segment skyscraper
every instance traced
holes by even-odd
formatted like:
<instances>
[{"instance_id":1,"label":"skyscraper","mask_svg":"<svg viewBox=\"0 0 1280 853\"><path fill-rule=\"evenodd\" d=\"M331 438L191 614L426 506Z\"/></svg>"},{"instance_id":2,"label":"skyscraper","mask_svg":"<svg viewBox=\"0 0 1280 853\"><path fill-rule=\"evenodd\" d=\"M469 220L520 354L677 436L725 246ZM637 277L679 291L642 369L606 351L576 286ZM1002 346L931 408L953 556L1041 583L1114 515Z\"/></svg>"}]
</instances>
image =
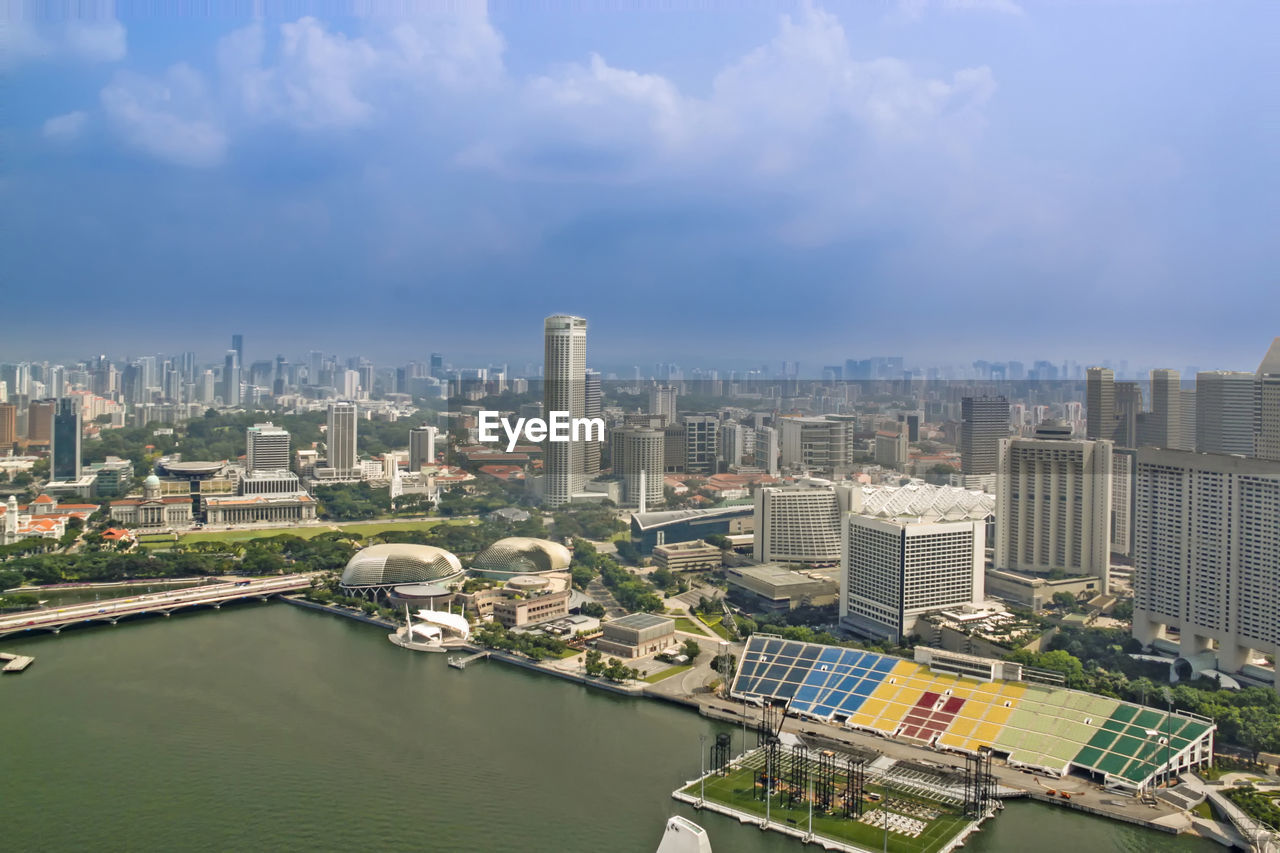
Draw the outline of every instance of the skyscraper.
<instances>
[{"instance_id":1,"label":"skyscraper","mask_svg":"<svg viewBox=\"0 0 1280 853\"><path fill-rule=\"evenodd\" d=\"M1086 438L1093 440L1104 439L1113 440L1115 436L1116 407L1114 373L1110 368L1091 367L1086 370Z\"/></svg>"},{"instance_id":2,"label":"skyscraper","mask_svg":"<svg viewBox=\"0 0 1280 853\"><path fill-rule=\"evenodd\" d=\"M290 466L290 435L287 431L269 422L250 426L247 431L246 470L251 474L257 471L269 471L288 470Z\"/></svg>"},{"instance_id":3,"label":"skyscraper","mask_svg":"<svg viewBox=\"0 0 1280 853\"><path fill-rule=\"evenodd\" d=\"M655 415L665 415L667 425L675 422L677 410L677 390L675 386L658 385L650 388L649 397L649 413Z\"/></svg>"},{"instance_id":4,"label":"skyscraper","mask_svg":"<svg viewBox=\"0 0 1280 853\"><path fill-rule=\"evenodd\" d=\"M230 407L240 406L241 400L241 367L237 351L232 349L227 351L224 361L224 367L222 385L222 397L223 405Z\"/></svg>"},{"instance_id":5,"label":"skyscraper","mask_svg":"<svg viewBox=\"0 0 1280 853\"><path fill-rule=\"evenodd\" d=\"M718 460L719 419L713 415L685 415L681 420L685 430L685 445L686 451L685 470L689 473L717 474Z\"/></svg>"},{"instance_id":6,"label":"skyscraper","mask_svg":"<svg viewBox=\"0 0 1280 853\"><path fill-rule=\"evenodd\" d=\"M584 318L567 315L552 315L544 321L544 410L548 419L555 412L567 412L570 419L585 417L586 407L585 375L587 322ZM585 482L585 450L583 441L552 442L548 440L545 445L544 501L547 506L556 507L569 503L574 494L582 492Z\"/></svg>"},{"instance_id":7,"label":"skyscraper","mask_svg":"<svg viewBox=\"0 0 1280 853\"><path fill-rule=\"evenodd\" d=\"M1099 577L1103 591L1108 589L1112 492L1112 442L1104 440L1071 440L1069 428L1051 422L1038 427L1034 437L1003 439L1000 444L996 533L995 568L1044 574L1057 570L1069 575Z\"/></svg>"},{"instance_id":8,"label":"skyscraper","mask_svg":"<svg viewBox=\"0 0 1280 853\"><path fill-rule=\"evenodd\" d=\"M242 366L245 364L243 348L243 335L239 334L233 334L231 340L231 348L236 352L238 363Z\"/></svg>"},{"instance_id":9,"label":"skyscraper","mask_svg":"<svg viewBox=\"0 0 1280 853\"><path fill-rule=\"evenodd\" d=\"M1178 371L1169 369L1157 369L1151 371L1150 378L1151 394L1151 409L1144 419L1144 427L1140 440L1141 445L1176 449L1180 448L1182 419L1181 410L1180 375Z\"/></svg>"},{"instance_id":10,"label":"skyscraper","mask_svg":"<svg viewBox=\"0 0 1280 853\"><path fill-rule=\"evenodd\" d=\"M16 415L17 409L16 405L0 403L0 452L5 452L17 442Z\"/></svg>"},{"instance_id":11,"label":"skyscraper","mask_svg":"<svg viewBox=\"0 0 1280 853\"><path fill-rule=\"evenodd\" d=\"M598 371L586 370L584 374L585 390L585 416L589 418L600 418L602 414L602 392L601 375ZM599 475L601 458L601 442L587 441L584 444L584 471L585 479L590 479Z\"/></svg>"},{"instance_id":12,"label":"skyscraper","mask_svg":"<svg viewBox=\"0 0 1280 853\"><path fill-rule=\"evenodd\" d=\"M626 427L614 430L612 438L612 454L613 472L623 476L623 490L622 503L627 506L643 506L648 509L663 502L664 430L644 427Z\"/></svg>"},{"instance_id":13,"label":"skyscraper","mask_svg":"<svg viewBox=\"0 0 1280 853\"><path fill-rule=\"evenodd\" d=\"M27 436L28 441L39 443L51 443L53 439L53 427L55 408L55 400L32 401L28 407L27 430Z\"/></svg>"},{"instance_id":14,"label":"skyscraper","mask_svg":"<svg viewBox=\"0 0 1280 853\"><path fill-rule=\"evenodd\" d=\"M1262 459L1280 461L1280 337L1276 337L1258 368L1256 377L1255 432L1255 454Z\"/></svg>"},{"instance_id":15,"label":"skyscraper","mask_svg":"<svg viewBox=\"0 0 1280 853\"><path fill-rule=\"evenodd\" d=\"M53 420L50 470L52 479L73 481L80 479L81 469L81 412L78 399L63 399L57 402L57 408Z\"/></svg>"},{"instance_id":16,"label":"skyscraper","mask_svg":"<svg viewBox=\"0 0 1280 853\"><path fill-rule=\"evenodd\" d=\"M998 465L1000 440L1009 436L1009 402L1005 396L988 396L984 397L963 397L961 403L961 422L959 448L961 456L961 472L966 475L991 475L995 473Z\"/></svg>"},{"instance_id":17,"label":"skyscraper","mask_svg":"<svg viewBox=\"0 0 1280 853\"><path fill-rule=\"evenodd\" d=\"M841 520L850 509L853 488L846 485L837 485L828 480L806 479L786 487L762 487L755 492L753 557L756 561L834 565L840 562L842 551Z\"/></svg>"},{"instance_id":18,"label":"skyscraper","mask_svg":"<svg viewBox=\"0 0 1280 853\"><path fill-rule=\"evenodd\" d=\"M326 442L328 467L345 474L349 473L357 468L357 408L355 403L346 401L329 403Z\"/></svg>"},{"instance_id":19,"label":"skyscraper","mask_svg":"<svg viewBox=\"0 0 1280 853\"><path fill-rule=\"evenodd\" d=\"M1137 454L1134 532L1134 636L1146 645L1161 637L1169 626L1178 629L1182 656L1191 662L1195 671L1211 667L1234 672L1250 661L1251 652L1280 653L1280 463L1234 456L1143 448Z\"/></svg>"},{"instance_id":20,"label":"skyscraper","mask_svg":"<svg viewBox=\"0 0 1280 853\"><path fill-rule=\"evenodd\" d=\"M439 431L436 427L428 425L410 429L408 468L410 472L418 472L425 466L436 464L436 451L435 442Z\"/></svg>"}]
</instances>

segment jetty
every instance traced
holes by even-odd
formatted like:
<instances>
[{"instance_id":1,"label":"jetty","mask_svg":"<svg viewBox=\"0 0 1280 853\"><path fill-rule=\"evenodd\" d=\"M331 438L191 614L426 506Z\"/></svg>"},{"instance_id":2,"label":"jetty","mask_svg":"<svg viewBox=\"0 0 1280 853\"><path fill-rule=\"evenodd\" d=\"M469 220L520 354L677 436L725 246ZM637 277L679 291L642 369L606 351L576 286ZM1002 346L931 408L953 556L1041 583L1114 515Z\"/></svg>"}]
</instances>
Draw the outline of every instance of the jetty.
<instances>
[{"instance_id":1,"label":"jetty","mask_svg":"<svg viewBox=\"0 0 1280 853\"><path fill-rule=\"evenodd\" d=\"M23 672L34 661L34 657L5 653L0 653L0 661L5 662L0 671L7 673Z\"/></svg>"},{"instance_id":2,"label":"jetty","mask_svg":"<svg viewBox=\"0 0 1280 853\"><path fill-rule=\"evenodd\" d=\"M448 665L455 668L464 669L468 664L479 660L488 658L491 653L487 650L482 650L466 656L453 656L448 658Z\"/></svg>"}]
</instances>

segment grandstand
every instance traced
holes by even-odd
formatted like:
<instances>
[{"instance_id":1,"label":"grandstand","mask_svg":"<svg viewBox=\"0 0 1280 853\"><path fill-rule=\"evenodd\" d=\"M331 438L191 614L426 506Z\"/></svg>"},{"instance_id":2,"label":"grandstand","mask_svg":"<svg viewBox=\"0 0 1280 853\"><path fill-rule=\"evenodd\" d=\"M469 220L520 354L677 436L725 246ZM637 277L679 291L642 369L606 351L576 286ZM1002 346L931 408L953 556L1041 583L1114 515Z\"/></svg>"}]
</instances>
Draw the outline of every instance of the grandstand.
<instances>
[{"instance_id":1,"label":"grandstand","mask_svg":"<svg viewBox=\"0 0 1280 853\"><path fill-rule=\"evenodd\" d=\"M986 747L1009 764L1061 775L1074 772L1110 787L1137 792L1167 768L1175 773L1208 762L1212 757L1214 725L1204 718L1178 712L1172 714L1058 686L1027 681L1035 675L1012 663L918 647L916 662L860 650L787 640L758 633L750 638L731 687L732 696L751 701L788 702L787 712L934 748L972 754Z\"/></svg>"}]
</instances>

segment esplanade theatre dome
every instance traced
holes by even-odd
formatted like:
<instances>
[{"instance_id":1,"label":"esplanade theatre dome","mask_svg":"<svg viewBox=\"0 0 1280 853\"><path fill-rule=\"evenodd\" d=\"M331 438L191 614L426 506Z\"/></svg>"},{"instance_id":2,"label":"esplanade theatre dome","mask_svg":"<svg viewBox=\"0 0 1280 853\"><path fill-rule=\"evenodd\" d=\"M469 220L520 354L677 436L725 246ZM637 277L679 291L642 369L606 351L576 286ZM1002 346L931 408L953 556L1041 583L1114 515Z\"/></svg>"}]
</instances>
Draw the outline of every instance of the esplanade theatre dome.
<instances>
[{"instance_id":1,"label":"esplanade theatre dome","mask_svg":"<svg viewBox=\"0 0 1280 853\"><path fill-rule=\"evenodd\" d=\"M526 575L569 570L572 553L565 546L550 540L520 537L511 537L499 540L480 552L473 561L470 569L475 574L498 579L508 579L516 575Z\"/></svg>"},{"instance_id":2,"label":"esplanade theatre dome","mask_svg":"<svg viewBox=\"0 0 1280 853\"><path fill-rule=\"evenodd\" d=\"M396 585L427 582L442 583L457 577L463 573L461 563L455 555L438 547L416 544L396 543L374 545L360 550L351 557L343 572L340 584L345 591L374 597L384 594Z\"/></svg>"}]
</instances>

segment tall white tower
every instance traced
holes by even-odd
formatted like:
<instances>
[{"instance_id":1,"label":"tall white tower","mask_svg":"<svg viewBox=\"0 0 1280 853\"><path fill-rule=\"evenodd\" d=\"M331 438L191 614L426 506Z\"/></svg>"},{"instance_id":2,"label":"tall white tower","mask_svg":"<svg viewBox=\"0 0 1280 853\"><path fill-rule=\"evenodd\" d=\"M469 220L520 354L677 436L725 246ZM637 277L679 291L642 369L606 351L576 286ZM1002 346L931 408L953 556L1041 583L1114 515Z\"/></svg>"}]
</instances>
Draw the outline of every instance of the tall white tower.
<instances>
[{"instance_id":1,"label":"tall white tower","mask_svg":"<svg viewBox=\"0 0 1280 853\"><path fill-rule=\"evenodd\" d=\"M586 416L585 358L587 322L584 318L567 315L555 315L547 318L544 325L544 411L549 419L552 412L567 412L570 418L581 418ZM582 491L585 484L585 447L582 441L558 442L547 441L544 453L545 464L544 503L551 508L569 503L572 495Z\"/></svg>"}]
</instances>

